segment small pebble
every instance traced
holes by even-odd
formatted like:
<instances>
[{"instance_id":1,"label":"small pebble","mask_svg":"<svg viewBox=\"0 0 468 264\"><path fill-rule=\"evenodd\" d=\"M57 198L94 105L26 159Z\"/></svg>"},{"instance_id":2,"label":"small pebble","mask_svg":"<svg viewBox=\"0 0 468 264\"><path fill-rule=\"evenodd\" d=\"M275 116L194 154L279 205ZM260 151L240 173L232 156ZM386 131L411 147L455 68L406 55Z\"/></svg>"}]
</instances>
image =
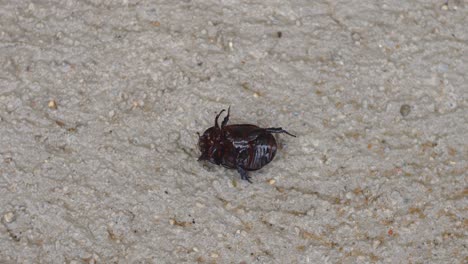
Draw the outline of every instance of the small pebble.
<instances>
[{"instance_id":1,"label":"small pebble","mask_svg":"<svg viewBox=\"0 0 468 264\"><path fill-rule=\"evenodd\" d=\"M217 258L220 256L216 253L212 253L211 256L213 258Z\"/></svg>"},{"instance_id":2,"label":"small pebble","mask_svg":"<svg viewBox=\"0 0 468 264\"><path fill-rule=\"evenodd\" d=\"M271 179L267 182L271 185L273 185L277 182L276 181L275 179Z\"/></svg>"},{"instance_id":3,"label":"small pebble","mask_svg":"<svg viewBox=\"0 0 468 264\"><path fill-rule=\"evenodd\" d=\"M381 243L382 242L378 240L374 240L373 243L373 248L376 249Z\"/></svg>"},{"instance_id":4,"label":"small pebble","mask_svg":"<svg viewBox=\"0 0 468 264\"><path fill-rule=\"evenodd\" d=\"M50 100L48 104L48 107L51 109L57 109L57 105L55 101L56 100Z\"/></svg>"},{"instance_id":5,"label":"small pebble","mask_svg":"<svg viewBox=\"0 0 468 264\"><path fill-rule=\"evenodd\" d=\"M3 218L5 222L6 223L10 223L14 221L15 220L15 216L13 212L7 212L3 217Z\"/></svg>"},{"instance_id":6,"label":"small pebble","mask_svg":"<svg viewBox=\"0 0 468 264\"><path fill-rule=\"evenodd\" d=\"M359 33L355 32L351 34L351 38L355 41L360 41L361 37Z\"/></svg>"},{"instance_id":7,"label":"small pebble","mask_svg":"<svg viewBox=\"0 0 468 264\"><path fill-rule=\"evenodd\" d=\"M408 116L411 111L411 106L406 104L405 104L401 106L400 111L401 115L404 117Z\"/></svg>"},{"instance_id":8,"label":"small pebble","mask_svg":"<svg viewBox=\"0 0 468 264\"><path fill-rule=\"evenodd\" d=\"M15 110L15 106L13 104L9 103L8 103L6 107L7 112L13 112Z\"/></svg>"},{"instance_id":9,"label":"small pebble","mask_svg":"<svg viewBox=\"0 0 468 264\"><path fill-rule=\"evenodd\" d=\"M237 181L234 179L232 179L232 184L235 189L237 186Z\"/></svg>"}]
</instances>

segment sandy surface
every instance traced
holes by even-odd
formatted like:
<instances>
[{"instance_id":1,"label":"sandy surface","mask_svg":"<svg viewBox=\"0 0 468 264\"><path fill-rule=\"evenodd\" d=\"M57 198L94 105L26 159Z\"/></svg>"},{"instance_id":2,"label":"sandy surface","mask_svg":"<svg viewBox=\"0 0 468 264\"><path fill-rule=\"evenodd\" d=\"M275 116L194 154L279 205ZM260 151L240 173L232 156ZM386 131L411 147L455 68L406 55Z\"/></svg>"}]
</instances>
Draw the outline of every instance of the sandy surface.
<instances>
[{"instance_id":1,"label":"sandy surface","mask_svg":"<svg viewBox=\"0 0 468 264\"><path fill-rule=\"evenodd\" d=\"M357 1L263 1L259 0L183 1L38 0L34 1L0 0L0 263L426 263L466 263L468 259L467 241L468 99L468 3L464 1ZM232 122L284 127L299 137L277 136L281 147L274 161L253 175L253 185L241 180L236 171L198 162L197 134L212 125L216 112L232 105Z\"/></svg>"}]
</instances>

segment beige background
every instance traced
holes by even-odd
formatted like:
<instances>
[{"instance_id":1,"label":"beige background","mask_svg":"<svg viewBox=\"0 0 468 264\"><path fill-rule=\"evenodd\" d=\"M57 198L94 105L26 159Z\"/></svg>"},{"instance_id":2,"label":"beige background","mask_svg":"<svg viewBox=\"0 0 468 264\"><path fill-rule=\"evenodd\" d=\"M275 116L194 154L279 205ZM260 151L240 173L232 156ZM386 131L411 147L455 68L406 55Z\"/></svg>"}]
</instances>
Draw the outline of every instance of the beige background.
<instances>
[{"instance_id":1,"label":"beige background","mask_svg":"<svg viewBox=\"0 0 468 264\"><path fill-rule=\"evenodd\" d=\"M228 1L172 1L40 0L32 1L0 0L0 259L2 263L414 263L467 263L467 251L468 87L467 83L468 5L467 1L383 1L367 0L345 1ZM235 171L197 162L197 134L212 125L216 112L232 105L232 122L284 127L299 137L278 136L281 147L273 163L253 174L253 185L241 180Z\"/></svg>"}]
</instances>

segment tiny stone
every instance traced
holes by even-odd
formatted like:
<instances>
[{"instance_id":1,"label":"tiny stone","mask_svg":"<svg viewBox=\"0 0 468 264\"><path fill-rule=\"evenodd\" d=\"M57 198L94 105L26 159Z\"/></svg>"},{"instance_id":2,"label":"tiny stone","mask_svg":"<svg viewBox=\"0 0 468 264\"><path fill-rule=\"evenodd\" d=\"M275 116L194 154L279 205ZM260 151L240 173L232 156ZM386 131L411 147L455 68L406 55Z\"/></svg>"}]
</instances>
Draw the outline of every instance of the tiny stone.
<instances>
[{"instance_id":1,"label":"tiny stone","mask_svg":"<svg viewBox=\"0 0 468 264\"><path fill-rule=\"evenodd\" d=\"M175 220L174 219L170 219L169 223L171 224L169 225L174 225L175 224Z\"/></svg>"},{"instance_id":2,"label":"tiny stone","mask_svg":"<svg viewBox=\"0 0 468 264\"><path fill-rule=\"evenodd\" d=\"M15 220L15 216L13 212L8 212L3 216L5 223L10 223L14 221Z\"/></svg>"},{"instance_id":3,"label":"tiny stone","mask_svg":"<svg viewBox=\"0 0 468 264\"><path fill-rule=\"evenodd\" d=\"M271 179L267 182L271 185L273 185L277 182L276 181L275 179Z\"/></svg>"},{"instance_id":4,"label":"tiny stone","mask_svg":"<svg viewBox=\"0 0 468 264\"><path fill-rule=\"evenodd\" d=\"M353 32L351 36L354 41L360 41L361 37L357 32Z\"/></svg>"},{"instance_id":5,"label":"tiny stone","mask_svg":"<svg viewBox=\"0 0 468 264\"><path fill-rule=\"evenodd\" d=\"M411 107L412 106L405 104L401 106L400 111L400 112L403 117L408 116L411 111Z\"/></svg>"},{"instance_id":6,"label":"tiny stone","mask_svg":"<svg viewBox=\"0 0 468 264\"><path fill-rule=\"evenodd\" d=\"M7 103L6 109L9 113L10 112L14 111L15 108L14 105L9 103L8 105Z\"/></svg>"},{"instance_id":7,"label":"tiny stone","mask_svg":"<svg viewBox=\"0 0 468 264\"><path fill-rule=\"evenodd\" d=\"M294 227L294 231L296 235L299 235L301 230L297 227Z\"/></svg>"},{"instance_id":8,"label":"tiny stone","mask_svg":"<svg viewBox=\"0 0 468 264\"><path fill-rule=\"evenodd\" d=\"M197 247L194 247L193 250L194 252L198 252L199 251Z\"/></svg>"},{"instance_id":9,"label":"tiny stone","mask_svg":"<svg viewBox=\"0 0 468 264\"><path fill-rule=\"evenodd\" d=\"M56 100L50 100L48 104L48 107L51 109L57 109L57 105L55 101Z\"/></svg>"},{"instance_id":10,"label":"tiny stone","mask_svg":"<svg viewBox=\"0 0 468 264\"><path fill-rule=\"evenodd\" d=\"M373 243L373 248L376 249L381 243L382 242L378 240L374 240Z\"/></svg>"},{"instance_id":11,"label":"tiny stone","mask_svg":"<svg viewBox=\"0 0 468 264\"><path fill-rule=\"evenodd\" d=\"M216 253L212 253L211 256L213 258L217 258L220 256Z\"/></svg>"}]
</instances>

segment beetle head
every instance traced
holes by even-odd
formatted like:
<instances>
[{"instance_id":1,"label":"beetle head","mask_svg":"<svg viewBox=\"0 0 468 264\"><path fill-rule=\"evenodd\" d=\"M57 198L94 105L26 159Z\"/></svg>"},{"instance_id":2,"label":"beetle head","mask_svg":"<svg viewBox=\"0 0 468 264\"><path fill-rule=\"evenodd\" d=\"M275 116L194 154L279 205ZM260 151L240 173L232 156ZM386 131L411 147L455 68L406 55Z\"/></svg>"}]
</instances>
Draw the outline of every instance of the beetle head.
<instances>
[{"instance_id":1,"label":"beetle head","mask_svg":"<svg viewBox=\"0 0 468 264\"><path fill-rule=\"evenodd\" d=\"M212 163L220 165L223 152L223 147L222 132L219 127L211 127L204 132L202 136L199 136L199 140L198 145L201 152L201 155L198 160L206 160Z\"/></svg>"}]
</instances>

